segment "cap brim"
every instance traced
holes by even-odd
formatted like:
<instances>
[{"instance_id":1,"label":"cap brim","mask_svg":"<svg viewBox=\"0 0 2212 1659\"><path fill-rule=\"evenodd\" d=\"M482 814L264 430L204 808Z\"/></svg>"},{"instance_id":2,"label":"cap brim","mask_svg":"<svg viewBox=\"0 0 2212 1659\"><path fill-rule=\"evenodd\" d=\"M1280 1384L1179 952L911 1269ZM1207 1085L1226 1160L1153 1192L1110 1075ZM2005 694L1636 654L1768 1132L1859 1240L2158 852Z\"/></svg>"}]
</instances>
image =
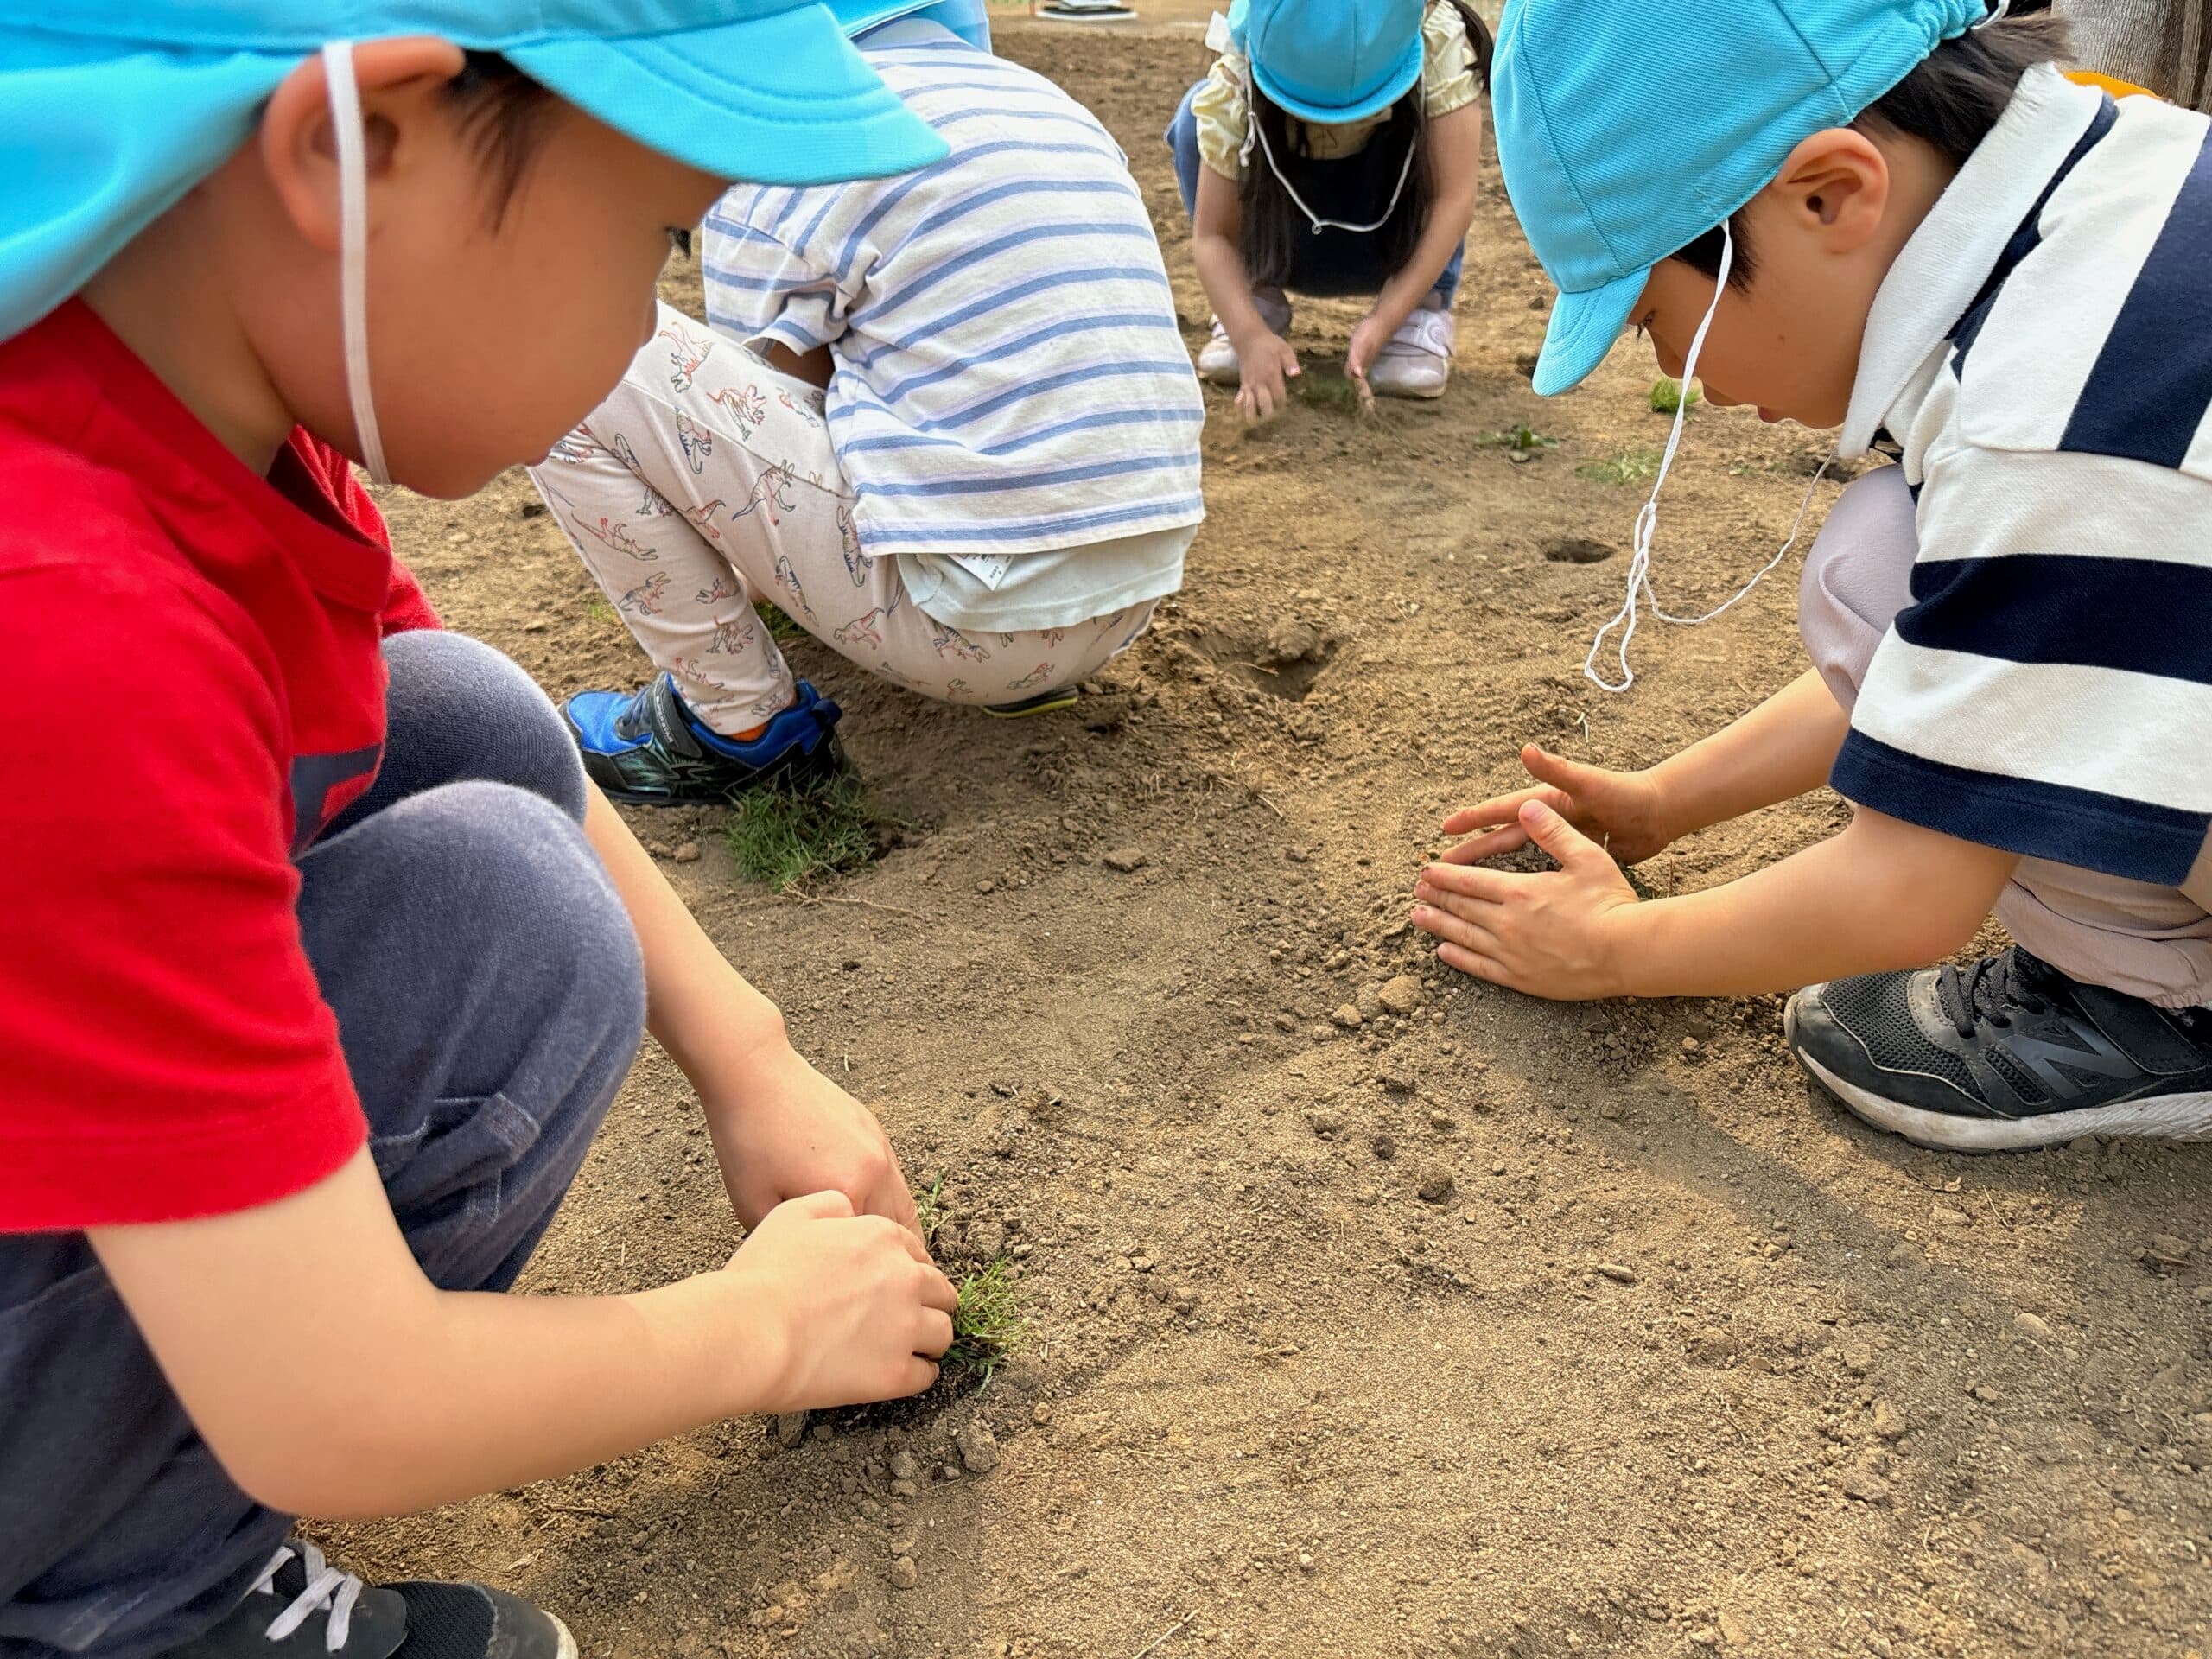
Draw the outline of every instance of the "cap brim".
<instances>
[{"instance_id":1,"label":"cap brim","mask_svg":"<svg viewBox=\"0 0 2212 1659\"><path fill-rule=\"evenodd\" d=\"M893 93L848 41L834 14L823 4L808 4L767 16L712 28L658 35L550 42L508 48L505 54L525 73L588 113L648 147L721 179L771 184L810 185L900 174L933 164L948 155L947 144Z\"/></svg>"},{"instance_id":2,"label":"cap brim","mask_svg":"<svg viewBox=\"0 0 2212 1659\"><path fill-rule=\"evenodd\" d=\"M1613 281L1597 289L1575 294L1561 293L1550 315L1546 338L1533 378L1534 390L1541 396L1554 396L1573 388L1599 366L1622 333L1649 279L1650 269L1647 268Z\"/></svg>"}]
</instances>

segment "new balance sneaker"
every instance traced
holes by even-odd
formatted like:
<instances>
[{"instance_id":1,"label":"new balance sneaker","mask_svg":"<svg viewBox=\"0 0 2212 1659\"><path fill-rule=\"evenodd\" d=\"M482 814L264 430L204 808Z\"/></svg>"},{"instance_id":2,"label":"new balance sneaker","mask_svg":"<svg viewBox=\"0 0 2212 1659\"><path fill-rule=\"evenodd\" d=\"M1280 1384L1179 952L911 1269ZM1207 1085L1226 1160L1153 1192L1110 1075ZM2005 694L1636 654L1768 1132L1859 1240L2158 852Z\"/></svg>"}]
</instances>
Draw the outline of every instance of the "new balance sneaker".
<instances>
[{"instance_id":1,"label":"new balance sneaker","mask_svg":"<svg viewBox=\"0 0 2212 1659\"><path fill-rule=\"evenodd\" d=\"M2212 1010L2166 1010L2103 987L2080 982L2017 946L1969 965L1865 976L1807 988L1789 1000L1784 1018L1787 1039L1805 1069L1857 1116L1924 1147L1966 1151L2020 1149L2060 1143L2088 1133L2191 1141L2212 1139Z\"/></svg>"},{"instance_id":2,"label":"new balance sneaker","mask_svg":"<svg viewBox=\"0 0 2212 1659\"><path fill-rule=\"evenodd\" d=\"M1369 369L1369 384L1378 396L1427 399L1440 397L1447 385L1456 340L1456 325L1450 311L1423 307L1414 311L1388 340Z\"/></svg>"},{"instance_id":3,"label":"new balance sneaker","mask_svg":"<svg viewBox=\"0 0 2212 1659\"><path fill-rule=\"evenodd\" d=\"M375 1587L327 1563L315 1545L294 1538L279 1548L245 1599L216 1626L163 1659L308 1659L308 1656L338 1656L340 1659L575 1659L577 1649L568 1629L555 1617L506 1592L470 1582L410 1581Z\"/></svg>"},{"instance_id":4,"label":"new balance sneaker","mask_svg":"<svg viewBox=\"0 0 2212 1659\"><path fill-rule=\"evenodd\" d=\"M696 721L665 674L633 694L591 690L574 696L563 708L589 776L611 799L643 805L720 804L741 791L768 785L798 785L844 771L845 759L833 733L842 710L804 680L798 681L796 702L770 720L757 737L744 742L716 734Z\"/></svg>"},{"instance_id":5,"label":"new balance sneaker","mask_svg":"<svg viewBox=\"0 0 2212 1659\"><path fill-rule=\"evenodd\" d=\"M1197 356L1196 365L1199 378L1211 383L1233 386L1241 385L1241 367L1235 346L1217 317L1211 321L1210 337ZM1274 334L1287 335L1294 313L1287 297L1279 289L1255 289L1253 299L1262 320Z\"/></svg>"}]
</instances>

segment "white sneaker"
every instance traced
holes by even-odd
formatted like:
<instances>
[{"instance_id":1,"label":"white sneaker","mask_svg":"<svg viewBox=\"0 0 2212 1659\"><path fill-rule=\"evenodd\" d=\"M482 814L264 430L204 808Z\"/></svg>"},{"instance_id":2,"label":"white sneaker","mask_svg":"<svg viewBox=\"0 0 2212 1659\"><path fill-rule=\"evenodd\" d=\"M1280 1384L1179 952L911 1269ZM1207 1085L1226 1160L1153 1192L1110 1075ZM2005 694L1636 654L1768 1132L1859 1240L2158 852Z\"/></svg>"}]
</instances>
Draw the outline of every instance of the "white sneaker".
<instances>
[{"instance_id":1,"label":"white sneaker","mask_svg":"<svg viewBox=\"0 0 2212 1659\"><path fill-rule=\"evenodd\" d=\"M1201 378L1211 383L1233 386L1241 384L1241 368L1235 347L1222 323L1216 318L1211 321L1210 338L1197 356L1197 372ZM1280 289L1263 289L1255 290L1254 300L1263 322L1277 335L1287 335L1292 319L1292 307Z\"/></svg>"},{"instance_id":2,"label":"white sneaker","mask_svg":"<svg viewBox=\"0 0 2212 1659\"><path fill-rule=\"evenodd\" d=\"M1442 395L1448 379L1456 338L1455 322L1450 311L1425 308L1415 309L1383 346L1369 370L1370 385L1378 396L1435 399Z\"/></svg>"}]
</instances>

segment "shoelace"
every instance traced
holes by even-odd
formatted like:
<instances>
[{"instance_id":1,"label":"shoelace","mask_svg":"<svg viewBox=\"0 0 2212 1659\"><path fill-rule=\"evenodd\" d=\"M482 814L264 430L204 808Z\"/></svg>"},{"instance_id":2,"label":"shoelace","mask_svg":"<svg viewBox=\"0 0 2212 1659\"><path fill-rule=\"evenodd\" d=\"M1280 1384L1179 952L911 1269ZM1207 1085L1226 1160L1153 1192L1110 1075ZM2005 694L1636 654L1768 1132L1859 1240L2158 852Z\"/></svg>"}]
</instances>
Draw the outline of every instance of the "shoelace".
<instances>
[{"instance_id":1,"label":"shoelace","mask_svg":"<svg viewBox=\"0 0 2212 1659\"><path fill-rule=\"evenodd\" d=\"M254 1586L251 1593L276 1595L276 1573L297 1555L305 1571L305 1586L265 1629L265 1638L274 1643L289 1637L315 1612L327 1607L329 1614L325 1642L326 1650L334 1654L342 1651L348 1639L352 1611L365 1586L361 1580L327 1564L320 1549L308 1541L295 1540L278 1548Z\"/></svg>"},{"instance_id":2,"label":"shoelace","mask_svg":"<svg viewBox=\"0 0 2212 1659\"><path fill-rule=\"evenodd\" d=\"M2052 1003L2029 988L2015 949L2009 949L1995 957L1981 959L1962 969L1948 963L1938 970L1937 999L1961 1039L1971 1039L1979 1022L2000 1029L2010 1029L2009 1008L2039 1015L2050 1012Z\"/></svg>"}]
</instances>

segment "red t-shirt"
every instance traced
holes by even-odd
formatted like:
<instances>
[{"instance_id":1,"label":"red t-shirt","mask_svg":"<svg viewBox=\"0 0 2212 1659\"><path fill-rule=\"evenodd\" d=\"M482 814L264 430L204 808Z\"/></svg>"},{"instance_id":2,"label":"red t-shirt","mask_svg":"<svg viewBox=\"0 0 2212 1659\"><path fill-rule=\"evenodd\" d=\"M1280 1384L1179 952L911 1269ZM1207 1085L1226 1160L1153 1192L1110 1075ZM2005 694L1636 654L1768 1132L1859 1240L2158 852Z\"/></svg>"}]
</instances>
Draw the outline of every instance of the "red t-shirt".
<instances>
[{"instance_id":1,"label":"red t-shirt","mask_svg":"<svg viewBox=\"0 0 2212 1659\"><path fill-rule=\"evenodd\" d=\"M385 730L382 635L436 620L413 581L393 562L380 517L340 454L297 429L267 479L243 465L87 308L74 302L0 346L0 1231L59 1230L232 1212L309 1185L351 1156L366 1132L331 1012L321 995L299 932L294 858L375 777Z\"/></svg>"}]
</instances>

